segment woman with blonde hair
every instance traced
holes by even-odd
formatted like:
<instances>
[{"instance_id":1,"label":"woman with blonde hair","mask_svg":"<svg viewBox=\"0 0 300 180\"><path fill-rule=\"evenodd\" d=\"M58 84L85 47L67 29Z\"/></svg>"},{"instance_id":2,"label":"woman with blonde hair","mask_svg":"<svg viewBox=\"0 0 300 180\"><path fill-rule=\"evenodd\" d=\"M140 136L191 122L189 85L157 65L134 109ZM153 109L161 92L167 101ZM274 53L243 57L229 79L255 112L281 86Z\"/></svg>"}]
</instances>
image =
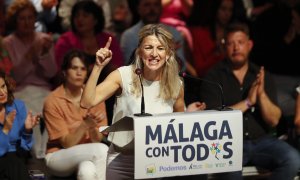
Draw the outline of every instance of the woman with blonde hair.
<instances>
[{"instance_id":1,"label":"woman with blonde hair","mask_svg":"<svg viewBox=\"0 0 300 180\"><path fill-rule=\"evenodd\" d=\"M96 54L97 59L83 93L81 101L81 106L88 108L104 101L115 93L117 95L114 111L113 124L125 116L130 116L141 112L141 89L144 88L145 98L145 112L153 114L168 113L184 111L185 107L184 100L184 90L182 81L178 73L178 65L176 60L174 44L172 35L161 25L155 24L150 24L143 27L139 33L139 44L135 52L135 59L132 65L121 67L114 71L100 84L96 86L97 80L103 68L112 59L112 51L109 49L111 41L110 37L105 47L98 50ZM107 179L134 179L134 139L133 131L122 131L118 132L110 133L108 139L112 142L108 154ZM204 108L205 104L198 102L193 104L193 110Z\"/></svg>"}]
</instances>

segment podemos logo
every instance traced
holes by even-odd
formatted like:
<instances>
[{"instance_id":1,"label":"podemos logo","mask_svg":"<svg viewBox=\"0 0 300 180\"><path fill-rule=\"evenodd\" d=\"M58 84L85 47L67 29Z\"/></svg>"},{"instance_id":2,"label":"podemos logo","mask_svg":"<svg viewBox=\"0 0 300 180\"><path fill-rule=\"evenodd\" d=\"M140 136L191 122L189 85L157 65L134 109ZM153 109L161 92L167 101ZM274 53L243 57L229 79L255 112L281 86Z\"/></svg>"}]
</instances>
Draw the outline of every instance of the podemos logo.
<instances>
[{"instance_id":1,"label":"podemos logo","mask_svg":"<svg viewBox=\"0 0 300 180\"><path fill-rule=\"evenodd\" d=\"M149 175L154 175L156 172L156 166L153 164L149 164L151 165L146 166L146 174Z\"/></svg>"}]
</instances>

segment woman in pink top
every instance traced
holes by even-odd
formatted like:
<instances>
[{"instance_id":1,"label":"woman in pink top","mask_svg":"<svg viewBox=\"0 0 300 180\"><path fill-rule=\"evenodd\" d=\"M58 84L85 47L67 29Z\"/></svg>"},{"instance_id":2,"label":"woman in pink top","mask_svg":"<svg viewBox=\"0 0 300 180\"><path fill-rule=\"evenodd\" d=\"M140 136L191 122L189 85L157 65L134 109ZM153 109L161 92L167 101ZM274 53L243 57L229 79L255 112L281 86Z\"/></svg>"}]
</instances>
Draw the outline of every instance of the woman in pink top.
<instances>
[{"instance_id":1,"label":"woman in pink top","mask_svg":"<svg viewBox=\"0 0 300 180\"><path fill-rule=\"evenodd\" d=\"M57 41L55 46L55 50L56 62L59 69L61 65L65 54L65 53L72 49L79 49L86 53L86 54L90 56L88 60L90 64L94 64L95 60L95 54L97 50L105 45L107 39L113 35L103 32L104 25L104 21L103 10L97 4L92 1L79 1L72 7L71 18L71 31L68 31L61 35ZM113 38L112 44L112 48L114 53L114 58L111 64L115 69L123 64L123 60L122 53L117 40Z\"/></svg>"}]
</instances>

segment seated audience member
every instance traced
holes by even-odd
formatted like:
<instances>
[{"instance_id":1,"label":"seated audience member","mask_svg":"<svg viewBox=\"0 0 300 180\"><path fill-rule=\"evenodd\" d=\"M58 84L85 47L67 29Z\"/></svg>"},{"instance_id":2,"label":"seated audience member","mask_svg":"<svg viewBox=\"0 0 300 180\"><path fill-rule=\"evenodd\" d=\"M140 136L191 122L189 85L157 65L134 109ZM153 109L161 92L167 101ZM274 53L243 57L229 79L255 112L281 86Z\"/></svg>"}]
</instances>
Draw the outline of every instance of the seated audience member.
<instances>
[{"instance_id":1,"label":"seated audience member","mask_svg":"<svg viewBox=\"0 0 300 180\"><path fill-rule=\"evenodd\" d=\"M234 0L213 0L215 1L207 0L203 0L201 1L197 1L195 2L191 13L189 25L193 41L194 46L193 53L193 64L196 70L199 77L203 77L207 71L220 61L224 59L224 49L223 45L224 37L224 31L227 25L233 20ZM204 10L209 9L211 10Z\"/></svg>"},{"instance_id":2,"label":"seated audience member","mask_svg":"<svg viewBox=\"0 0 300 180\"><path fill-rule=\"evenodd\" d=\"M15 99L13 95L14 88L15 84L11 78L1 71L0 74L0 140L0 179L11 180L30 180L29 176L25 162L26 160L26 152L28 153L31 148L33 144L32 128L37 124L39 120L39 116L33 116L31 112L27 113L25 105L23 101Z\"/></svg>"},{"instance_id":3,"label":"seated audience member","mask_svg":"<svg viewBox=\"0 0 300 180\"><path fill-rule=\"evenodd\" d=\"M96 52L99 48L104 46L108 37L112 36L111 34L104 32L104 17L102 9L95 2L91 1L78 1L72 8L70 20L72 29L62 34L56 43L55 48L55 52L56 60L58 68L60 68L62 63L63 57L70 49L79 49L85 52L88 56L87 60L92 66L94 63L96 58L95 56ZM114 52L114 57L109 65L105 67L103 72L99 78L99 82L103 81L108 74L115 69L123 64L123 56L118 42L113 36L112 38L111 50ZM112 118L112 114L114 101L113 97L106 101L107 114L109 122Z\"/></svg>"},{"instance_id":4,"label":"seated audience member","mask_svg":"<svg viewBox=\"0 0 300 180\"><path fill-rule=\"evenodd\" d=\"M200 1L195 1L192 9L188 24L192 36L194 47L192 53L192 63L194 67L197 72L198 77L203 77L211 68L225 57L224 50L224 31L227 25L232 21L233 17L234 1L232 0L202 0ZM193 79L189 79L185 78L186 95L185 98L187 103L195 101L192 99L198 99L200 91L199 89L201 81Z\"/></svg>"},{"instance_id":5,"label":"seated audience member","mask_svg":"<svg viewBox=\"0 0 300 180\"><path fill-rule=\"evenodd\" d=\"M76 173L79 180L101 179L105 180L106 164L106 160L108 148L105 144L100 143L104 136L99 131L99 126L107 125L107 120L105 108L105 103L100 103L90 110L80 107L80 102L82 94L82 89L87 78L89 65L83 53L77 50L72 50L65 55L61 70L63 74L63 84L56 88L45 100L43 112L49 136L49 140L47 146L47 153L45 158L46 164L51 174L62 177L71 175Z\"/></svg>"},{"instance_id":6,"label":"seated audience member","mask_svg":"<svg viewBox=\"0 0 300 180\"><path fill-rule=\"evenodd\" d=\"M71 28L68 32L63 33L57 41L55 47L55 52L56 60L58 68L61 66L63 59L65 53L71 49L79 49L83 51L90 56L88 60L90 64L94 64L95 60L95 54L97 50L101 47L105 45L106 39L112 35L104 31L104 16L102 8L98 6L95 2L91 1L77 1L72 8L71 14L70 18ZM113 36L112 48L115 56L110 64L115 67L120 67L123 63L122 53L117 40Z\"/></svg>"},{"instance_id":7,"label":"seated audience member","mask_svg":"<svg viewBox=\"0 0 300 180\"><path fill-rule=\"evenodd\" d=\"M281 115L281 111L277 104L276 88L270 74L265 71L263 67L258 67L249 61L249 55L254 43L250 40L248 27L245 24L237 23L228 26L225 32L225 39L226 59L218 64L212 69L208 73L205 77L206 79L223 85L224 96L225 104L234 109L240 109L243 113L243 131L244 135L243 148L243 167L249 164L272 171L271 175L269 179L276 180L292 180L296 176L300 166L300 162L299 153L291 146L285 142L276 138L271 135L270 130L278 125ZM200 90L202 94L201 100L205 102L208 108L212 108L219 105L219 99L216 98L216 94L220 94L219 89L203 83ZM242 179L242 171L237 172L223 173L216 175L222 179Z\"/></svg>"},{"instance_id":8,"label":"seated audience member","mask_svg":"<svg viewBox=\"0 0 300 180\"><path fill-rule=\"evenodd\" d=\"M58 16L59 16L61 20L61 24L62 28L66 31L70 29L71 27L70 17L71 15L71 11L74 5L80 1L82 0L60 0L60 2L58 12ZM112 20L112 14L111 10L112 8L110 2L112 0L92 0L102 9L104 16L104 27L105 31L110 31L113 25ZM121 0L117 0L119 1Z\"/></svg>"},{"instance_id":9,"label":"seated audience member","mask_svg":"<svg viewBox=\"0 0 300 180\"><path fill-rule=\"evenodd\" d=\"M48 24L52 23L55 19L57 15L57 11L56 6L58 4L58 0L30 0L32 4L33 4L35 8L37 13L35 25L35 30L41 32L46 32L48 31L47 26ZM5 7L6 7L10 6L13 2L15 0L5 0Z\"/></svg>"},{"instance_id":10,"label":"seated audience member","mask_svg":"<svg viewBox=\"0 0 300 180\"><path fill-rule=\"evenodd\" d=\"M4 37L3 42L4 46L7 50L13 64L14 79L16 80L17 86L15 94L15 97L21 99L25 102L27 107L33 111L33 113L41 112L44 99L49 93L52 87L50 81L55 75L57 71L55 61L52 37L45 33L35 31L35 27L34 25L36 21L37 13L33 4L28 0L15 0L10 5L7 10L8 29L13 31L10 35ZM43 131L41 132L40 126L36 126L33 131L35 142L33 147L33 151L37 158L44 158L45 154L47 138L48 138L47 132Z\"/></svg>"}]
</instances>

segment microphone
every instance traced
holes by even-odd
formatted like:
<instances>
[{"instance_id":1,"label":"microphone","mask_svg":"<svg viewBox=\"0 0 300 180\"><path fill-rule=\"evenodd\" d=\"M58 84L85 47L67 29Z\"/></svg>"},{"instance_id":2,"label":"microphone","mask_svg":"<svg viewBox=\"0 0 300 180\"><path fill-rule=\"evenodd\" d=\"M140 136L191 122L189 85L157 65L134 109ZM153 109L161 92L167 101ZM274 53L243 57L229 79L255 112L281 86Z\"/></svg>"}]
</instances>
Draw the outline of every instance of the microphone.
<instances>
[{"instance_id":1,"label":"microphone","mask_svg":"<svg viewBox=\"0 0 300 180\"><path fill-rule=\"evenodd\" d=\"M184 72L179 72L179 76L183 77L183 78L185 77L201 81L211 84L215 86L220 90L221 98L221 107L214 108L217 110L220 111L227 111L232 110L231 108L227 107L226 106L224 102L224 95L222 85L216 82L211 81L209 80L196 77L190 75Z\"/></svg>"},{"instance_id":2,"label":"microphone","mask_svg":"<svg viewBox=\"0 0 300 180\"><path fill-rule=\"evenodd\" d=\"M142 95L141 100L141 113L137 113L133 115L136 116L140 116L138 117L148 116L152 116L151 114L147 113L145 113L145 108L144 95L144 91L142 81L141 79L142 69L138 68L135 70L136 75L137 74L138 75L141 87L141 91Z\"/></svg>"}]
</instances>

